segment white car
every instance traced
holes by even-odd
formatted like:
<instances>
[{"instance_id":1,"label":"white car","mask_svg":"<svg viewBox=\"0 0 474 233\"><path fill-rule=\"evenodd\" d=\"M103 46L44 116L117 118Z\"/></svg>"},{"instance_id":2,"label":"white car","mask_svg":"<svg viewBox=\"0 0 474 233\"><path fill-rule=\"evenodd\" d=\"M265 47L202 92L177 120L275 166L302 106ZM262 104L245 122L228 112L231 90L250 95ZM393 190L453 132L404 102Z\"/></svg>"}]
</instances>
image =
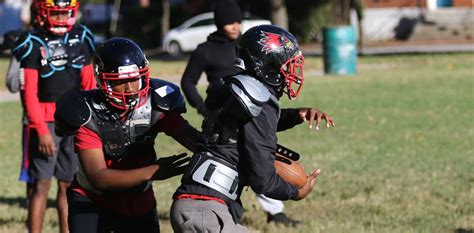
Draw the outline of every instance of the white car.
<instances>
[{"instance_id":1,"label":"white car","mask_svg":"<svg viewBox=\"0 0 474 233\"><path fill-rule=\"evenodd\" d=\"M199 44L205 42L208 36L217 29L214 22L214 14L211 12L205 13L192 17L179 26L169 31L164 37L162 43L163 51L168 53L173 56L179 55L184 52L189 52L194 51ZM247 18L245 16L241 23L241 32L243 33L252 27L264 24L271 24L270 20Z\"/></svg>"}]
</instances>

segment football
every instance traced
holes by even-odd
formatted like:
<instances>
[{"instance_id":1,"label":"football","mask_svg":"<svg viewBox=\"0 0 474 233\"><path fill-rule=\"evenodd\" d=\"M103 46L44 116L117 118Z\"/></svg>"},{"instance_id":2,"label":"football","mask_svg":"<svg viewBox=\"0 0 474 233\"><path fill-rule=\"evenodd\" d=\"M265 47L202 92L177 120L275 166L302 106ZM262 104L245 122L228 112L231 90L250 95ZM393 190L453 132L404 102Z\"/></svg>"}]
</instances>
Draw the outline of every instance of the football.
<instances>
[{"instance_id":1,"label":"football","mask_svg":"<svg viewBox=\"0 0 474 233\"><path fill-rule=\"evenodd\" d=\"M283 157L281 156L275 155L275 160L274 164L276 169L276 173L284 180L289 183L294 185L298 188L299 188L303 187L307 180L307 175L304 171L304 170L302 166L298 161L294 161Z\"/></svg>"}]
</instances>

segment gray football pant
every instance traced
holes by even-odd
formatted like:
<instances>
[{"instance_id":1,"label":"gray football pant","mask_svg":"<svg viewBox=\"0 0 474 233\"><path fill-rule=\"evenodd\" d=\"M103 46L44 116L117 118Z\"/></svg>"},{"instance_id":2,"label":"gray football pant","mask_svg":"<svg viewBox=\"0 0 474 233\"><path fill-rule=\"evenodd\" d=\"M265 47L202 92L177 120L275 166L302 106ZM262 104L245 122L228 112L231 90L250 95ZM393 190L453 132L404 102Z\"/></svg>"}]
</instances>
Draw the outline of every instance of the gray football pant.
<instances>
[{"instance_id":1,"label":"gray football pant","mask_svg":"<svg viewBox=\"0 0 474 233\"><path fill-rule=\"evenodd\" d=\"M227 206L218 202L209 200L210 201L187 199L180 200L174 200L170 213L170 220L174 233L203 232L245 233L250 232L242 225L234 222Z\"/></svg>"}]
</instances>

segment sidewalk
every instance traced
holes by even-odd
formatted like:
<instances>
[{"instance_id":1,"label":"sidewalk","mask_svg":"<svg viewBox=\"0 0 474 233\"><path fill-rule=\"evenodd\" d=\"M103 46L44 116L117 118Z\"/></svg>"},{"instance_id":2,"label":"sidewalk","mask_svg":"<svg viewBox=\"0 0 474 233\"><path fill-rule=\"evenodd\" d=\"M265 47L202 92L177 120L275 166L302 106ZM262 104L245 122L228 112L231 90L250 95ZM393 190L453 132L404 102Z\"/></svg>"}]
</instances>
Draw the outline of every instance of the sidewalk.
<instances>
[{"instance_id":1,"label":"sidewalk","mask_svg":"<svg viewBox=\"0 0 474 233\"><path fill-rule=\"evenodd\" d=\"M462 52L474 52L474 39L461 39L439 40L431 39L433 40L419 40L397 41L391 41L371 42L363 45L361 50L359 48L358 54L362 56L367 55L383 55L408 54L431 53L439 53ZM318 43L312 43L300 46L305 56L323 56L322 44Z\"/></svg>"},{"instance_id":2,"label":"sidewalk","mask_svg":"<svg viewBox=\"0 0 474 233\"><path fill-rule=\"evenodd\" d=\"M419 39L417 40L409 40L405 42L396 41L376 42L371 43L364 47L360 54L364 55L375 55L398 54L405 54L428 53L438 53L461 52L474 52L474 39Z\"/></svg>"},{"instance_id":3,"label":"sidewalk","mask_svg":"<svg viewBox=\"0 0 474 233\"><path fill-rule=\"evenodd\" d=\"M6 90L4 91L0 91L0 102L17 101L20 99L20 94L18 93L10 93L10 92Z\"/></svg>"}]
</instances>

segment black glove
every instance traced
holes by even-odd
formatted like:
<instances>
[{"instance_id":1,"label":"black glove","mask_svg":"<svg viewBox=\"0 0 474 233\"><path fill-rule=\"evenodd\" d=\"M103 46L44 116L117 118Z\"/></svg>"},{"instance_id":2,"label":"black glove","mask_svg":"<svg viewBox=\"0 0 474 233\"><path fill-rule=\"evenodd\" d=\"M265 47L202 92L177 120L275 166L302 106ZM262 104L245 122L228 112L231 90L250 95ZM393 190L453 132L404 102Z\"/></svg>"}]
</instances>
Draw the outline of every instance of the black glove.
<instances>
[{"instance_id":1,"label":"black glove","mask_svg":"<svg viewBox=\"0 0 474 233\"><path fill-rule=\"evenodd\" d=\"M206 108L204 104L202 105L201 106L197 108L198 113L204 117L204 118L208 116L209 112L207 108Z\"/></svg>"},{"instance_id":2,"label":"black glove","mask_svg":"<svg viewBox=\"0 0 474 233\"><path fill-rule=\"evenodd\" d=\"M172 177L178 175L183 174L190 160L190 157L186 157L187 155L186 153L182 153L178 155L173 155L171 156L158 159L155 163L159 165L159 168L155 173L152 178L152 180L164 180Z\"/></svg>"}]
</instances>

